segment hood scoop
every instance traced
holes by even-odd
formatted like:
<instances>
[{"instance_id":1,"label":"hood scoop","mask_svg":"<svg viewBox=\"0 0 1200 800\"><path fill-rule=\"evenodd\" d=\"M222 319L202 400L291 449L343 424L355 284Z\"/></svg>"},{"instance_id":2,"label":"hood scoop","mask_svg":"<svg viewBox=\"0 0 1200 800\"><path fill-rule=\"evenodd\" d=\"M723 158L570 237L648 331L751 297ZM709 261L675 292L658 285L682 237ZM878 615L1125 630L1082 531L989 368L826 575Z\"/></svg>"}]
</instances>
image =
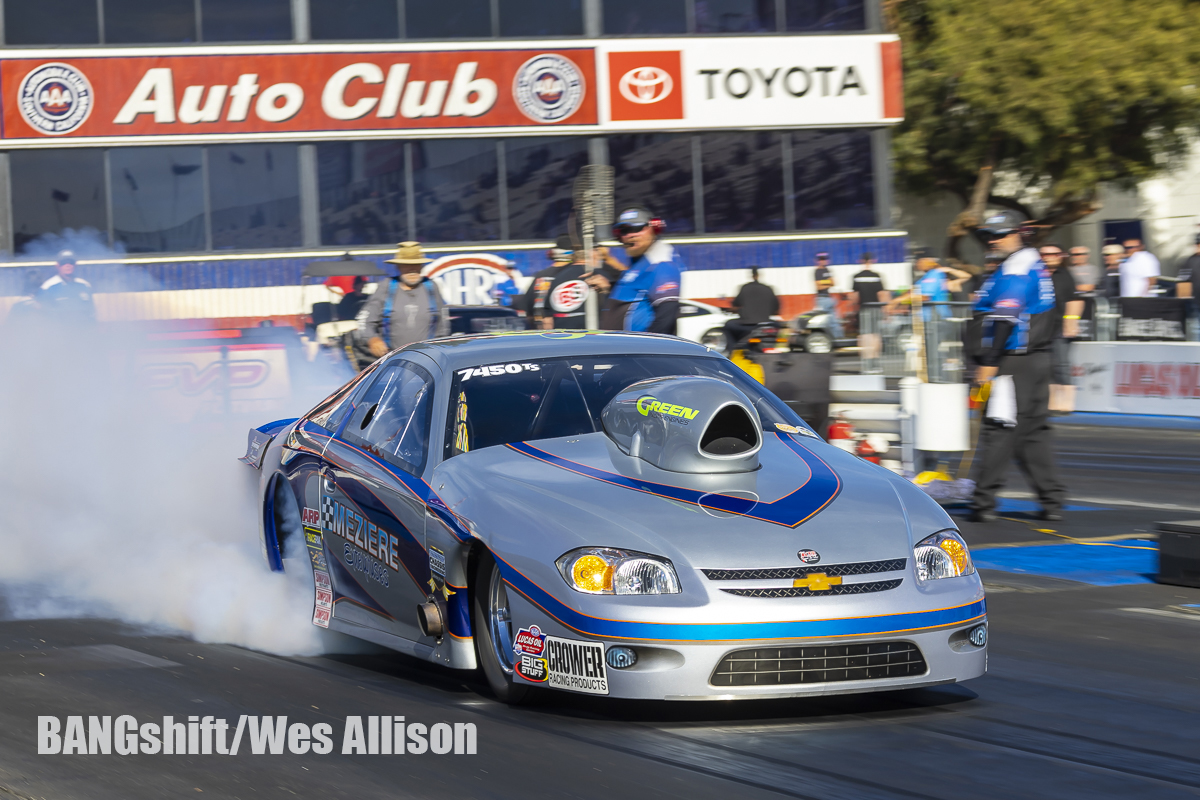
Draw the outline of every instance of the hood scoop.
<instances>
[{"instance_id":1,"label":"hood scoop","mask_svg":"<svg viewBox=\"0 0 1200 800\"><path fill-rule=\"evenodd\" d=\"M761 422L751 401L735 386L717 378L693 376L670 376L633 383L611 400L601 413L604 431L621 451L667 471L698 474L748 472L759 468L758 453L762 445Z\"/></svg>"}]
</instances>

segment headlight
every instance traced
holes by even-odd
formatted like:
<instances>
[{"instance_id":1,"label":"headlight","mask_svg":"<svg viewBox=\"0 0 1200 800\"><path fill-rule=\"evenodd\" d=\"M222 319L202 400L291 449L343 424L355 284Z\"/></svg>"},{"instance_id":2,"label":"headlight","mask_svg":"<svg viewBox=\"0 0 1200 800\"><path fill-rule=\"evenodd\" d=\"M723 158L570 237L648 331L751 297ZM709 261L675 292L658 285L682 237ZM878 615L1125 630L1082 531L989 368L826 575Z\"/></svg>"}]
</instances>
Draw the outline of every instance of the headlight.
<instances>
[{"instance_id":1,"label":"headlight","mask_svg":"<svg viewBox=\"0 0 1200 800\"><path fill-rule=\"evenodd\" d=\"M967 547L955 530L945 530L928 537L913 547L918 579L924 581L974 574L975 570Z\"/></svg>"},{"instance_id":2,"label":"headlight","mask_svg":"<svg viewBox=\"0 0 1200 800\"><path fill-rule=\"evenodd\" d=\"M677 575L670 561L663 558L638 552L608 548L580 548L564 555L557 560L556 565L567 583L577 591L594 594L645 595L679 593L681 589Z\"/></svg>"}]
</instances>

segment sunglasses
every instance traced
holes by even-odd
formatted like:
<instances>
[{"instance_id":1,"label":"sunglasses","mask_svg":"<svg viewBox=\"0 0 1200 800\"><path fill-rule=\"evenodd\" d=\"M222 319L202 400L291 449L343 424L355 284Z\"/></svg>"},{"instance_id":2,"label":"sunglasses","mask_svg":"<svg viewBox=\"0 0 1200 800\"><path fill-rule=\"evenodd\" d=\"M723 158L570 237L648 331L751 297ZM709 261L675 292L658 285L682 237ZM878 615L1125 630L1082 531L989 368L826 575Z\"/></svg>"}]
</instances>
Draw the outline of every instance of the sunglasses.
<instances>
[{"instance_id":1,"label":"sunglasses","mask_svg":"<svg viewBox=\"0 0 1200 800\"><path fill-rule=\"evenodd\" d=\"M643 230L647 227L647 224L638 224L636 225L622 225L617 228L618 236L623 236L639 232Z\"/></svg>"},{"instance_id":2,"label":"sunglasses","mask_svg":"<svg viewBox=\"0 0 1200 800\"><path fill-rule=\"evenodd\" d=\"M1043 256L1062 256L1064 252L1060 251L1042 251L1041 254Z\"/></svg>"}]
</instances>

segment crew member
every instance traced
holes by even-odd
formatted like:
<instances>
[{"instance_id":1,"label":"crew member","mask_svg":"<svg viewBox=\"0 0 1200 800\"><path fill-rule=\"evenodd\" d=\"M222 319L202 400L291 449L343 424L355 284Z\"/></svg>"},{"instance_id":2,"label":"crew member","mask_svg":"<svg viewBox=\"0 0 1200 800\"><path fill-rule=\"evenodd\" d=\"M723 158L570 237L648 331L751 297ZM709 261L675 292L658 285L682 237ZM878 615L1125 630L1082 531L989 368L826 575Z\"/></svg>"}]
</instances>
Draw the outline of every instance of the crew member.
<instances>
[{"instance_id":1,"label":"crew member","mask_svg":"<svg viewBox=\"0 0 1200 800\"><path fill-rule=\"evenodd\" d=\"M814 281L816 289L815 306L825 312L829 318L830 332L835 340L842 338L843 333L840 319L838 318L837 300L829 294L833 287L833 277L829 268L830 256L825 252L816 253L816 268L814 274Z\"/></svg>"},{"instance_id":2,"label":"crew member","mask_svg":"<svg viewBox=\"0 0 1200 800\"><path fill-rule=\"evenodd\" d=\"M1042 506L1040 519L1060 521L1066 491L1056 472L1053 455L1052 431L1049 424L1050 349L1054 331L1055 288L1036 249L1027 245L1034 233L1015 212L1005 211L988 217L977 233L1006 258L977 293L974 312L983 317L983 339L975 381L991 384L991 393L979 437L980 472L973 499L972 521L985 522L995 520L996 493L1003 487L1009 464L1014 456L1038 494ZM997 382L997 376L1011 378Z\"/></svg>"},{"instance_id":3,"label":"crew member","mask_svg":"<svg viewBox=\"0 0 1200 800\"><path fill-rule=\"evenodd\" d=\"M503 270L508 274L505 279L496 282L489 293L499 306L508 307L513 307L514 301L522 295L517 283L520 273L514 261L506 260Z\"/></svg>"},{"instance_id":4,"label":"crew member","mask_svg":"<svg viewBox=\"0 0 1200 800\"><path fill-rule=\"evenodd\" d=\"M400 243L395 257L385 262L398 266L399 276L380 282L376 291L362 307L358 315L358 339L366 343L366 347L371 356L379 358L391 350L416 342L449 335L449 320L437 285L421 274L421 268L431 260L424 257L419 243L410 241Z\"/></svg>"},{"instance_id":5,"label":"crew member","mask_svg":"<svg viewBox=\"0 0 1200 800\"><path fill-rule=\"evenodd\" d=\"M75 276L77 258L71 250L62 250L56 258L56 274L42 284L36 299L41 307L49 316L61 322L84 323L95 322L95 311L92 288L89 282Z\"/></svg>"},{"instance_id":6,"label":"crew member","mask_svg":"<svg viewBox=\"0 0 1200 800\"><path fill-rule=\"evenodd\" d=\"M531 329L538 330L553 329L552 311L549 305L549 296L551 288L560 272L574 262L574 247L569 236L563 235L558 238L554 247L549 250L547 254L550 260L550 265L536 273L527 290L523 300L524 307Z\"/></svg>"},{"instance_id":7,"label":"crew member","mask_svg":"<svg viewBox=\"0 0 1200 800\"><path fill-rule=\"evenodd\" d=\"M610 292L601 320L601 328L608 329L675 334L678 315L681 275L684 265L674 248L660 237L665 228L664 221L641 204L623 207L617 218L613 233L623 246L630 263ZM600 291L606 290L611 283L597 270L587 281Z\"/></svg>"},{"instance_id":8,"label":"crew member","mask_svg":"<svg viewBox=\"0 0 1200 800\"><path fill-rule=\"evenodd\" d=\"M780 303L773 288L759 281L759 268L755 265L751 270L751 281L741 287L731 304L733 310L739 314L738 319L728 321L724 326L727 349L731 353L737 344L748 335L757 325L769 321L771 317L779 313Z\"/></svg>"},{"instance_id":9,"label":"crew member","mask_svg":"<svg viewBox=\"0 0 1200 800\"><path fill-rule=\"evenodd\" d=\"M577 330L586 330L586 305L588 297L592 290L584 279L589 274L585 260L585 252L581 249L576 249L572 254L572 261L559 269L553 277L549 286L546 302L550 327L554 329Z\"/></svg>"}]
</instances>

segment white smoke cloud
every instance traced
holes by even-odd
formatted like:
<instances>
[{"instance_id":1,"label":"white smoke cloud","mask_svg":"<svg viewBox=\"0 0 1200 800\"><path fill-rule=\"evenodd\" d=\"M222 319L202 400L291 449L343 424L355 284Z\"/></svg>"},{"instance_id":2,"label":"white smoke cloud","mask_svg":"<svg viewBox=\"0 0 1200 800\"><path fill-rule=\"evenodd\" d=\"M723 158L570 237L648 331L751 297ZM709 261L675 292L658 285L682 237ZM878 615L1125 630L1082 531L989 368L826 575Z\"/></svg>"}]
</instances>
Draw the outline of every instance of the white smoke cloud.
<instances>
[{"instance_id":1,"label":"white smoke cloud","mask_svg":"<svg viewBox=\"0 0 1200 800\"><path fill-rule=\"evenodd\" d=\"M309 569L293 569L284 574L269 572L259 551L255 501L258 473L234 460L244 451L247 427L269 419L172 423L150 398L138 393L123 375L122 358L129 349L79 334L54 335L45 331L17 331L5 325L0 328L0 515L0 609L17 618L91 616L117 619L158 631L183 632L203 642L229 643L282 654L315 654L346 638L320 631L311 624L313 592ZM303 411L309 398L299 398L293 411Z\"/></svg>"}]
</instances>

